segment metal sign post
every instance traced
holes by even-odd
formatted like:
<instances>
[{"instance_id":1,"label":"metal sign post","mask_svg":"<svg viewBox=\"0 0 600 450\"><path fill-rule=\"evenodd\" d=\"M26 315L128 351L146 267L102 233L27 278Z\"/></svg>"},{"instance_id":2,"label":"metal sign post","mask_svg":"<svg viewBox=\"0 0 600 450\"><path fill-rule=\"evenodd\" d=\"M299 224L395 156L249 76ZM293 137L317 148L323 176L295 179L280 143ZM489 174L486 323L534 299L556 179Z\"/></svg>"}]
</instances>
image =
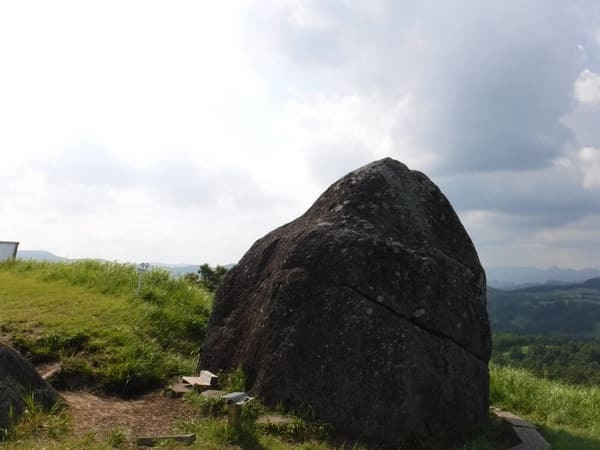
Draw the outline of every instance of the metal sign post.
<instances>
[{"instance_id":1,"label":"metal sign post","mask_svg":"<svg viewBox=\"0 0 600 450\"><path fill-rule=\"evenodd\" d=\"M139 296L141 291L144 273L148 271L150 267L150 263L142 263L137 266L137 270L139 274L138 280L138 284L137 288L136 295Z\"/></svg>"},{"instance_id":2,"label":"metal sign post","mask_svg":"<svg viewBox=\"0 0 600 450\"><path fill-rule=\"evenodd\" d=\"M250 397L246 392L235 392L222 396L222 400L224 401L227 406L228 414L228 426L232 429L239 431L241 427L241 416L242 406L254 399L254 397Z\"/></svg>"}]
</instances>

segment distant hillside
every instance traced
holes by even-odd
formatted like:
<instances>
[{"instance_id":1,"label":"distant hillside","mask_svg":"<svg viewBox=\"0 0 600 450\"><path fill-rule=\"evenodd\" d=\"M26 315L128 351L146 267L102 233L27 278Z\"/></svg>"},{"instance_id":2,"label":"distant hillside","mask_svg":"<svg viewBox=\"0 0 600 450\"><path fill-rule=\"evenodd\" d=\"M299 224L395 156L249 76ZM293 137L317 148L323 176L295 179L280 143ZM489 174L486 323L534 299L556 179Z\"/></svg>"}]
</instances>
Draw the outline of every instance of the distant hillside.
<instances>
[{"instance_id":1,"label":"distant hillside","mask_svg":"<svg viewBox=\"0 0 600 450\"><path fill-rule=\"evenodd\" d=\"M31 259L35 260L57 262L62 261L66 261L68 258L61 257L54 254L50 252L41 250L18 250L17 255L17 259Z\"/></svg>"},{"instance_id":2,"label":"distant hillside","mask_svg":"<svg viewBox=\"0 0 600 450\"><path fill-rule=\"evenodd\" d=\"M579 337L600 337L600 277L587 280L581 283L573 283L566 285L543 285L513 290L501 290L490 287L488 291L488 310L493 331L525 334L564 335Z\"/></svg>"},{"instance_id":3,"label":"distant hillside","mask_svg":"<svg viewBox=\"0 0 600 450\"><path fill-rule=\"evenodd\" d=\"M591 278L595 278L600 277L600 270L594 268L578 269L560 268L555 266L543 269L532 267L506 266L486 267L487 282L491 287L502 289L514 289L518 288L544 284L552 284L579 283Z\"/></svg>"},{"instance_id":4,"label":"distant hillside","mask_svg":"<svg viewBox=\"0 0 600 450\"><path fill-rule=\"evenodd\" d=\"M587 280L582 283L561 284L557 283L553 284L551 283L512 290L513 293L525 292L526 293L536 293L551 292L559 290L564 291L574 290L583 288L594 289L600 289L600 278L593 278Z\"/></svg>"},{"instance_id":5,"label":"distant hillside","mask_svg":"<svg viewBox=\"0 0 600 450\"><path fill-rule=\"evenodd\" d=\"M17 254L17 259L22 259L26 260L29 259L41 261L57 262L74 261L67 258L56 255L48 251L40 250L19 250ZM170 264L159 262L152 262L149 266L161 268L166 270L176 277L181 277L188 273L197 273L201 265L185 264ZM234 266L234 264L228 264L224 266L228 269Z\"/></svg>"},{"instance_id":6,"label":"distant hillside","mask_svg":"<svg viewBox=\"0 0 600 450\"><path fill-rule=\"evenodd\" d=\"M158 267L166 270L176 277L180 277L185 275L189 273L197 273L199 269L200 265L174 265L157 262L149 263L153 267Z\"/></svg>"}]
</instances>

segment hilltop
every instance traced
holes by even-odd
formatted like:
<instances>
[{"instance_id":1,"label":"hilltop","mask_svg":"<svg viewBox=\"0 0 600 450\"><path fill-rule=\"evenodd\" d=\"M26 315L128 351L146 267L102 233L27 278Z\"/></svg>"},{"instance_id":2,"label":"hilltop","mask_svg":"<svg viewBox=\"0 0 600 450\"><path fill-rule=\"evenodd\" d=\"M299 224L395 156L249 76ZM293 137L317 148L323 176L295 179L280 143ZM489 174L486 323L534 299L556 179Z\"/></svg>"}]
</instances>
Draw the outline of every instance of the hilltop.
<instances>
[{"instance_id":1,"label":"hilltop","mask_svg":"<svg viewBox=\"0 0 600 450\"><path fill-rule=\"evenodd\" d=\"M137 273L134 266L94 261L59 263L31 261L0 263L0 340L16 347L42 370L49 364L61 363L64 371L51 382L64 393L71 408L48 416L33 409L25 421L7 432L7 441L0 445L7 449L42 448L84 448L89 449L136 448L130 442L135 432L172 430L197 433L197 443L190 448L208 449L241 448L322 450L347 449L364 450L378 448L361 442L347 442L326 424L313 423L294 417L289 425L261 425L254 422L258 414L266 412L258 401L246 414L242 433L236 435L228 430L221 403L191 396L185 400L165 400L160 393L172 375L191 373L196 362L199 338L206 328L206 321L212 302L212 295L183 279L175 279L166 272L156 269L147 273L140 295L136 295ZM556 450L566 449L592 450L600 448L600 435L597 429L600 395L597 387L577 387L539 379L524 371L491 365L491 394L494 405L506 408L540 425L543 433ZM459 450L496 450L497 431L491 430L467 443ZM440 449L439 442L423 436L409 445L411 449ZM234 373L224 378L224 384L231 389L243 389L243 374Z\"/></svg>"}]
</instances>

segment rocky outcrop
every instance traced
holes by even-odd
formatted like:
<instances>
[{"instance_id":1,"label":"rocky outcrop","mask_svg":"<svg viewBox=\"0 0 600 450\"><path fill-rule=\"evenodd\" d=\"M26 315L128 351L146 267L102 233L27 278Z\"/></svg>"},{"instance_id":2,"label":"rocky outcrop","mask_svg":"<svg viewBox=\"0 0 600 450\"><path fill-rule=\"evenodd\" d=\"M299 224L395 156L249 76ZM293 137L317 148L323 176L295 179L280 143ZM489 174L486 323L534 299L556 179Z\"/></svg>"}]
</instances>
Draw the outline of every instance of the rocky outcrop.
<instances>
[{"instance_id":1,"label":"rocky outcrop","mask_svg":"<svg viewBox=\"0 0 600 450\"><path fill-rule=\"evenodd\" d=\"M393 442L404 438L407 434L429 432L460 433L486 422L488 415L488 364L491 348L490 330L487 316L485 276L473 244L445 196L424 174L410 170L400 162L388 158L375 162L350 173L328 188L304 215L258 240L224 279L217 293L201 355L200 367L213 371L242 367L247 377L247 388L264 399L267 404L283 404L298 411L310 410L339 429L364 437Z\"/></svg>"},{"instance_id":2,"label":"rocky outcrop","mask_svg":"<svg viewBox=\"0 0 600 450\"><path fill-rule=\"evenodd\" d=\"M59 394L43 380L32 365L15 351L10 348L0 344L0 429L5 429L11 426L23 413L26 407L26 400L32 396L35 402L45 409L49 409L60 400Z\"/></svg>"}]
</instances>

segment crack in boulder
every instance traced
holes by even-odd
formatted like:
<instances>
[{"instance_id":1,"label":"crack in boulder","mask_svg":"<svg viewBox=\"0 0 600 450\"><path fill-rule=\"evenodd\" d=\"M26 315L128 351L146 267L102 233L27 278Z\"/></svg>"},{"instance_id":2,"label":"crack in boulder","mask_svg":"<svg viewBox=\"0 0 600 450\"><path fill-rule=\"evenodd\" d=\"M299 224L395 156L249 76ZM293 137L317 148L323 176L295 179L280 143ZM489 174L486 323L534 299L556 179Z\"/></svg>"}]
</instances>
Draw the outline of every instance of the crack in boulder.
<instances>
[{"instance_id":1,"label":"crack in boulder","mask_svg":"<svg viewBox=\"0 0 600 450\"><path fill-rule=\"evenodd\" d=\"M418 328L437 337L449 340L459 347L467 353L485 364L488 362L484 360L470 351L463 345L454 338L443 333L425 326L424 324L414 320L414 318L409 317L397 311L393 308L383 302L381 302L355 287L348 284L343 284L338 287L350 289L352 291L369 302L385 309L397 317L406 320Z\"/></svg>"}]
</instances>

